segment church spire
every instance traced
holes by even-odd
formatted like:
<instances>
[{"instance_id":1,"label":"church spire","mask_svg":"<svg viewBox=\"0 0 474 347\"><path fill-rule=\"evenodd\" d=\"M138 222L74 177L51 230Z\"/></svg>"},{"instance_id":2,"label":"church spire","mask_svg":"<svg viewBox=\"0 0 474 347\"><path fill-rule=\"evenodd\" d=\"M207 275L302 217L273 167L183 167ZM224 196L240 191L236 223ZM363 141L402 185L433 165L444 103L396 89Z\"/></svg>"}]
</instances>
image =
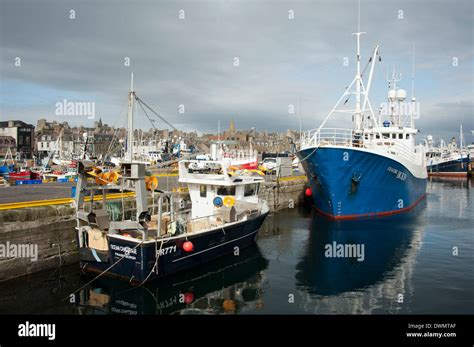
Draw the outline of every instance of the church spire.
<instances>
[{"instance_id":1,"label":"church spire","mask_svg":"<svg viewBox=\"0 0 474 347\"><path fill-rule=\"evenodd\" d=\"M231 119L229 127L229 133L234 134L235 132L235 126L234 121L235 120Z\"/></svg>"}]
</instances>

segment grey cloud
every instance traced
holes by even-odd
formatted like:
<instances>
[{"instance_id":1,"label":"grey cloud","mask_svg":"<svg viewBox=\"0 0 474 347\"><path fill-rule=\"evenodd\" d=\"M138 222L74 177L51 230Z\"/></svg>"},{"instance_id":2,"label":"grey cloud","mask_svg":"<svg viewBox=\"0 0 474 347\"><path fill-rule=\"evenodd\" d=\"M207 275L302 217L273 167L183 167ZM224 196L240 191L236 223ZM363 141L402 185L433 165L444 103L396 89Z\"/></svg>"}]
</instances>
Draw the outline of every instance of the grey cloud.
<instances>
[{"instance_id":1,"label":"grey cloud","mask_svg":"<svg viewBox=\"0 0 474 347\"><path fill-rule=\"evenodd\" d=\"M353 62L354 39L351 35L357 27L357 1L291 1L263 2L241 1L85 1L7 1L1 3L1 65L2 95L9 81L32 82L58 91L52 99L63 100L61 91L81 93L96 102L102 118L113 125L126 100L130 71L135 73L137 93L166 116L172 123L185 129L215 130L219 119L224 124L234 117L238 127L274 130L298 129L300 117L304 128L315 128L333 105L353 75L353 66L342 68L342 58L346 56ZM472 99L472 65L465 64L473 59L473 6L470 0L442 1L407 1L387 2L362 0L362 30L367 32L363 39L363 52L365 60L376 42L381 44L384 66L403 63L404 69L409 69L413 41L417 46L417 63L419 71L430 74L437 82L425 95L419 90L419 97L427 99L431 110L429 127L444 126L444 112L450 112L452 123L462 119L457 110L435 105L443 100L431 99L432 89L441 96L465 95L465 100ZM32 122L41 117L54 118L52 107L11 108L1 103L0 118L24 118ZM458 56L464 65L451 73L444 71L454 55ZM384 89L384 68L377 71L378 86ZM297 104L298 115L288 116L289 103ZM22 57L23 67L15 68L12 63L15 56ZM132 65L129 69L123 66L123 57L130 57ZM144 116L139 117L139 126L149 127L148 122ZM68 17L70 8L76 10L76 19L71 21ZM178 20L179 9L185 9L186 20ZM288 20L288 9L295 10L295 20ZM182 115L177 112L179 104L185 104L186 112ZM233 67L234 56L240 58L240 67ZM395 17L401 8L404 14L403 21ZM463 110L462 117L470 117L469 110ZM384 90L375 94L378 98L386 94ZM82 119L71 119L71 123L81 123ZM457 127L451 126L445 131L456 131Z\"/></svg>"}]
</instances>

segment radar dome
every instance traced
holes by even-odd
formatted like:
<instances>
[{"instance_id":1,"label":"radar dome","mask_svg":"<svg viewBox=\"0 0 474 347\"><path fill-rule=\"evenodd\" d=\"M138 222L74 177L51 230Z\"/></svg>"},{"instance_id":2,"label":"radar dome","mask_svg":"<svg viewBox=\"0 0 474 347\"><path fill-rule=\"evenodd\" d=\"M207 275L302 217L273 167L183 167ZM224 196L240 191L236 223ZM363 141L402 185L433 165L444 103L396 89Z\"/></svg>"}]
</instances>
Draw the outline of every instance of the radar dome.
<instances>
[{"instance_id":1,"label":"radar dome","mask_svg":"<svg viewBox=\"0 0 474 347\"><path fill-rule=\"evenodd\" d=\"M397 92L394 90L389 90L388 93L388 98L390 101L394 101L396 100Z\"/></svg>"},{"instance_id":2,"label":"radar dome","mask_svg":"<svg viewBox=\"0 0 474 347\"><path fill-rule=\"evenodd\" d=\"M396 97L398 101L402 101L406 99L407 95L406 91L403 89L398 89L396 93Z\"/></svg>"}]
</instances>

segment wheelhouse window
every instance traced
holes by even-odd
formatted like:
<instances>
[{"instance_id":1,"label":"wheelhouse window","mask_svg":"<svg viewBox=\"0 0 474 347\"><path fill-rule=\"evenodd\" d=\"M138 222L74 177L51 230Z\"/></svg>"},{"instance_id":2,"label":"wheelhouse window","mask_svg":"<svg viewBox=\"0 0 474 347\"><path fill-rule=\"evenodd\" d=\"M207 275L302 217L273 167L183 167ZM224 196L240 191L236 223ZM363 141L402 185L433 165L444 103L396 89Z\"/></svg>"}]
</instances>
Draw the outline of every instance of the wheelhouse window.
<instances>
[{"instance_id":1,"label":"wheelhouse window","mask_svg":"<svg viewBox=\"0 0 474 347\"><path fill-rule=\"evenodd\" d=\"M235 186L218 186L217 191L217 195L235 195Z\"/></svg>"},{"instance_id":2,"label":"wheelhouse window","mask_svg":"<svg viewBox=\"0 0 474 347\"><path fill-rule=\"evenodd\" d=\"M258 192L258 184L254 183L255 184L248 184L244 186L244 196L252 196L257 194Z\"/></svg>"},{"instance_id":3,"label":"wheelhouse window","mask_svg":"<svg viewBox=\"0 0 474 347\"><path fill-rule=\"evenodd\" d=\"M394 133L392 133L392 139L396 139L396 134Z\"/></svg>"},{"instance_id":4,"label":"wheelhouse window","mask_svg":"<svg viewBox=\"0 0 474 347\"><path fill-rule=\"evenodd\" d=\"M409 139L410 137L410 135L408 134L406 134L406 139Z\"/></svg>"},{"instance_id":5,"label":"wheelhouse window","mask_svg":"<svg viewBox=\"0 0 474 347\"><path fill-rule=\"evenodd\" d=\"M399 139L403 139L403 134L399 134Z\"/></svg>"},{"instance_id":6,"label":"wheelhouse window","mask_svg":"<svg viewBox=\"0 0 474 347\"><path fill-rule=\"evenodd\" d=\"M207 186L205 185L200 185L200 197L204 197L204 199L207 195Z\"/></svg>"}]
</instances>

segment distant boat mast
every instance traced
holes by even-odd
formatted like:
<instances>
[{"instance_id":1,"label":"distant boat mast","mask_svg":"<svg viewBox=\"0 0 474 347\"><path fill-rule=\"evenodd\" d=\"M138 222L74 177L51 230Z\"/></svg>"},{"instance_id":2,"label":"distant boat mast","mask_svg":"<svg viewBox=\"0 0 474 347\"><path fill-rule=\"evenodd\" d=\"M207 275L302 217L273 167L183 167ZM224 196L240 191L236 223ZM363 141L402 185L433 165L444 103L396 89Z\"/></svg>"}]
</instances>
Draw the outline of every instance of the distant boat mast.
<instances>
[{"instance_id":1,"label":"distant boat mast","mask_svg":"<svg viewBox=\"0 0 474 347\"><path fill-rule=\"evenodd\" d=\"M133 159L133 139L134 135L133 126L133 118L134 100L135 96L133 78L133 73L131 73L131 86L129 94L128 107L128 142L127 146L128 154L128 158L131 162Z\"/></svg>"}]
</instances>

